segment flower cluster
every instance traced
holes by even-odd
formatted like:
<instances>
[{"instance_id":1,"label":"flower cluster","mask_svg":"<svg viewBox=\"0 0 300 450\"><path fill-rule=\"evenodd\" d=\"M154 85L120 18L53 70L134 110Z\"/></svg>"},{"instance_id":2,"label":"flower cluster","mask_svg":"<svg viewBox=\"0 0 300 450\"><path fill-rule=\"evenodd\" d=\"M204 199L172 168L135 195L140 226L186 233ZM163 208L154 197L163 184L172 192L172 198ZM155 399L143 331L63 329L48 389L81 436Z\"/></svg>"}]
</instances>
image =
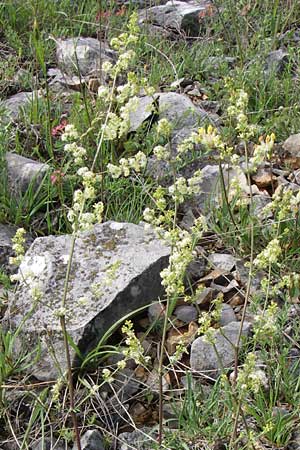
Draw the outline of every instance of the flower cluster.
<instances>
[{"instance_id":1,"label":"flower cluster","mask_svg":"<svg viewBox=\"0 0 300 450\"><path fill-rule=\"evenodd\" d=\"M195 146L200 144L204 146L207 150L218 149L221 156L226 153L226 147L221 137L218 133L216 129L210 125L206 128L200 127L197 132L192 132L190 136L181 142L178 147L178 153L177 160L181 160L182 156L189 151L193 150Z\"/></svg>"},{"instance_id":2,"label":"flower cluster","mask_svg":"<svg viewBox=\"0 0 300 450\"><path fill-rule=\"evenodd\" d=\"M198 194L200 191L200 183L202 179L202 175L200 170L196 170L191 178L187 179L180 177L176 179L175 183L171 185L168 189L168 191L173 201L179 203L177 204L183 203L186 198L194 194Z\"/></svg>"},{"instance_id":3,"label":"flower cluster","mask_svg":"<svg viewBox=\"0 0 300 450\"><path fill-rule=\"evenodd\" d=\"M130 171L133 170L138 173L146 167L147 161L147 156L141 151L132 157L128 158L121 158L119 161L119 166L109 163L107 166L108 173L113 177L111 178L117 179L121 176L127 177L130 175Z\"/></svg>"},{"instance_id":4,"label":"flower cluster","mask_svg":"<svg viewBox=\"0 0 300 450\"><path fill-rule=\"evenodd\" d=\"M278 309L277 305L273 301L268 307L262 314L256 315L253 328L254 334L254 338L262 342L270 342L274 337L277 333L278 329L277 325Z\"/></svg>"},{"instance_id":5,"label":"flower cluster","mask_svg":"<svg viewBox=\"0 0 300 450\"><path fill-rule=\"evenodd\" d=\"M78 139L79 137L79 136L78 132L73 124L67 124L64 128L64 132L61 136L61 140L64 141L74 141Z\"/></svg>"},{"instance_id":6,"label":"flower cluster","mask_svg":"<svg viewBox=\"0 0 300 450\"><path fill-rule=\"evenodd\" d=\"M109 62L103 63L102 68L105 72L110 74L112 77L116 77L120 72L127 70L130 65L133 65L136 55L133 49L128 48L132 45L136 44L139 38L138 35L139 31L138 22L138 17L137 13L133 13L130 18L127 28L128 28L128 32L121 33L118 37L111 39L110 43L111 47L119 53L118 60L114 66Z\"/></svg>"},{"instance_id":7,"label":"flower cluster","mask_svg":"<svg viewBox=\"0 0 300 450\"><path fill-rule=\"evenodd\" d=\"M251 170L254 171L265 161L271 158L273 147L274 147L275 137L274 133L270 134L272 135L267 135L265 141L262 136L259 140L260 142L259 144L255 146L253 154L249 161L249 165Z\"/></svg>"},{"instance_id":8,"label":"flower cluster","mask_svg":"<svg viewBox=\"0 0 300 450\"><path fill-rule=\"evenodd\" d=\"M74 159L75 166L76 165L82 165L87 153L85 148L77 144L76 142L72 142L65 145L64 148L65 152L71 155Z\"/></svg>"},{"instance_id":9,"label":"flower cluster","mask_svg":"<svg viewBox=\"0 0 300 450\"><path fill-rule=\"evenodd\" d=\"M267 378L265 372L258 367L257 368L257 364L256 355L251 352L247 354L245 362L243 366L239 369L238 374L236 381L236 385L241 394L245 395L250 392L254 393L258 393L261 388L267 386L268 384Z\"/></svg>"},{"instance_id":10,"label":"flower cluster","mask_svg":"<svg viewBox=\"0 0 300 450\"><path fill-rule=\"evenodd\" d=\"M253 262L256 267L260 269L266 269L270 267L271 265L276 264L278 265L278 260L282 253L282 248L281 250L279 239L275 238L269 242L265 249L260 253L258 255L254 260Z\"/></svg>"},{"instance_id":11,"label":"flower cluster","mask_svg":"<svg viewBox=\"0 0 300 450\"><path fill-rule=\"evenodd\" d=\"M256 128L254 125L249 124L248 118L246 113L248 105L248 94L243 90L237 90L231 94L229 101L231 105L227 109L228 116L236 120L236 126L235 128L240 138L247 140L255 134Z\"/></svg>"},{"instance_id":12,"label":"flower cluster","mask_svg":"<svg viewBox=\"0 0 300 450\"><path fill-rule=\"evenodd\" d=\"M12 248L15 253L16 256L12 257L9 258L9 263L13 265L20 265L24 257L25 251L25 240L26 230L23 228L19 228L16 232L14 238L13 236L12 241L13 243Z\"/></svg>"},{"instance_id":13,"label":"flower cluster","mask_svg":"<svg viewBox=\"0 0 300 450\"><path fill-rule=\"evenodd\" d=\"M93 204L93 212L85 211L87 201L94 200L96 196L96 186L99 181L101 181L101 176L91 171L86 167L82 167L76 172L82 179L83 190L79 189L75 190L73 196L73 203L72 207L68 212L68 219L72 225L73 232L89 230L95 223L101 223L104 206L102 202L97 202Z\"/></svg>"},{"instance_id":14,"label":"flower cluster","mask_svg":"<svg viewBox=\"0 0 300 450\"><path fill-rule=\"evenodd\" d=\"M150 357L144 355L144 350L140 341L136 336L133 327L133 323L128 319L122 327L122 332L126 337L125 342L127 346L122 352L126 358L132 358L138 364L146 365L150 361Z\"/></svg>"}]
</instances>

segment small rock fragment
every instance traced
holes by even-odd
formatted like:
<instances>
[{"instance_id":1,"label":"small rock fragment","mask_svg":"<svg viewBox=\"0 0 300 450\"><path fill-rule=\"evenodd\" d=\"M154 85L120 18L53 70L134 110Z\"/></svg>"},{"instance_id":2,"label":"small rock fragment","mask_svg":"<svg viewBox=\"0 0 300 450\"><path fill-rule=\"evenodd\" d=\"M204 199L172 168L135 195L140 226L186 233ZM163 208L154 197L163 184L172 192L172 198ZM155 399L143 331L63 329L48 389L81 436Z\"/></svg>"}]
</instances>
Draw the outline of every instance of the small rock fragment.
<instances>
[{"instance_id":1,"label":"small rock fragment","mask_svg":"<svg viewBox=\"0 0 300 450\"><path fill-rule=\"evenodd\" d=\"M192 305L182 305L180 306L179 306L175 309L174 314L177 318L178 319L186 324L196 320L198 314L196 308Z\"/></svg>"},{"instance_id":2,"label":"small rock fragment","mask_svg":"<svg viewBox=\"0 0 300 450\"><path fill-rule=\"evenodd\" d=\"M236 344L241 324L240 322L232 322L225 326L219 329L214 332L216 352L212 343L205 342L205 340L202 336L196 339L192 344L190 362L193 371L202 372L212 378L216 378L221 374L222 366L226 369L231 368L234 361L235 353L233 346ZM242 330L242 336L248 336L251 328L251 324L247 322L244 322ZM218 356L216 353L217 350Z\"/></svg>"},{"instance_id":3,"label":"small rock fragment","mask_svg":"<svg viewBox=\"0 0 300 450\"><path fill-rule=\"evenodd\" d=\"M227 325L232 322L236 322L237 321L233 308L228 304L224 304L222 305L220 321L220 326L223 327Z\"/></svg>"},{"instance_id":4,"label":"small rock fragment","mask_svg":"<svg viewBox=\"0 0 300 450\"><path fill-rule=\"evenodd\" d=\"M209 255L208 259L211 263L214 268L220 269L226 271L224 272L229 272L234 268L236 263L236 260L232 255L228 254L218 253L214 253L210 255Z\"/></svg>"},{"instance_id":5,"label":"small rock fragment","mask_svg":"<svg viewBox=\"0 0 300 450\"><path fill-rule=\"evenodd\" d=\"M105 450L101 433L97 430L93 430L88 430L82 437L80 441L81 443L81 449L84 450ZM78 448L76 443L75 443L72 450L77 450Z\"/></svg>"}]
</instances>

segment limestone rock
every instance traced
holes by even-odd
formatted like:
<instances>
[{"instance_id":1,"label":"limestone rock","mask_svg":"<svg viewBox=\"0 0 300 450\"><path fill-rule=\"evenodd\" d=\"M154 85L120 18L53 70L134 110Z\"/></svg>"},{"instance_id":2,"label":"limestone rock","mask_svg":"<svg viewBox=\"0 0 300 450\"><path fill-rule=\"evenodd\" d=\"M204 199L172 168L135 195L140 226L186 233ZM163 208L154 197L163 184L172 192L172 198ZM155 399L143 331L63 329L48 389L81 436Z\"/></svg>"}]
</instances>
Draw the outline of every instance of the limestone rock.
<instances>
[{"instance_id":1,"label":"limestone rock","mask_svg":"<svg viewBox=\"0 0 300 450\"><path fill-rule=\"evenodd\" d=\"M130 124L129 132L135 131L142 125L144 121L151 117L153 113L155 98L159 97L156 93L153 97L148 96L140 97L138 100L138 105L137 109L131 112L130 112L129 116Z\"/></svg>"},{"instance_id":2,"label":"limestone rock","mask_svg":"<svg viewBox=\"0 0 300 450\"><path fill-rule=\"evenodd\" d=\"M223 327L227 325L232 322L236 322L237 321L233 308L228 304L224 304L222 305L220 321L220 326Z\"/></svg>"},{"instance_id":3,"label":"limestone rock","mask_svg":"<svg viewBox=\"0 0 300 450\"><path fill-rule=\"evenodd\" d=\"M288 137L285 141L283 145L284 151L286 152L287 156L287 160L288 164L291 164L294 169L296 169L300 168L300 133L296 134L294 134Z\"/></svg>"},{"instance_id":4,"label":"limestone rock","mask_svg":"<svg viewBox=\"0 0 300 450\"><path fill-rule=\"evenodd\" d=\"M49 169L48 165L22 156L11 152L7 152L5 156L6 161L8 181L8 186L13 196L17 197L21 194L24 194L28 188L37 189L41 183L46 173Z\"/></svg>"},{"instance_id":5,"label":"limestone rock","mask_svg":"<svg viewBox=\"0 0 300 450\"><path fill-rule=\"evenodd\" d=\"M265 65L265 69L268 74L275 72L276 74L280 74L289 61L289 56L288 52L281 48L280 49L273 51L269 53L266 59Z\"/></svg>"},{"instance_id":6,"label":"limestone rock","mask_svg":"<svg viewBox=\"0 0 300 450\"><path fill-rule=\"evenodd\" d=\"M196 320L198 315L197 309L192 305L181 305L176 308L174 312L174 315L181 321L185 323L189 323Z\"/></svg>"},{"instance_id":7,"label":"limestone rock","mask_svg":"<svg viewBox=\"0 0 300 450\"><path fill-rule=\"evenodd\" d=\"M103 442L101 433L96 429L92 430L89 430L85 432L80 441L81 441L81 449L84 450L105 450L105 448ZM71 450L76 450L78 449L77 444L74 444L73 449Z\"/></svg>"},{"instance_id":8,"label":"limestone rock","mask_svg":"<svg viewBox=\"0 0 300 450\"><path fill-rule=\"evenodd\" d=\"M198 36L200 29L200 17L212 12L212 7L211 2L206 0L196 1L185 1L170 0L164 5L155 6L141 11L139 18L139 24L147 23L147 22L158 26L176 31L178 33L184 33L191 36Z\"/></svg>"},{"instance_id":9,"label":"limestone rock","mask_svg":"<svg viewBox=\"0 0 300 450\"><path fill-rule=\"evenodd\" d=\"M172 138L173 143L177 144L190 135L192 131L195 131L200 124L207 116L207 112L201 110L194 105L190 98L186 95L173 92L161 93L159 97L159 118L166 118L173 125Z\"/></svg>"},{"instance_id":10,"label":"limestone rock","mask_svg":"<svg viewBox=\"0 0 300 450\"><path fill-rule=\"evenodd\" d=\"M190 361L192 370L205 373L205 374L215 379L221 372L220 360L224 368L231 368L234 361L234 355L235 357L234 349L232 345L236 345L240 327L240 322L232 322L227 325L219 329L214 332L215 338L215 344L218 355L218 357L212 344L205 342L202 336L196 339L192 344ZM242 336L246 336L250 333L251 324L247 322L244 322L242 332Z\"/></svg>"},{"instance_id":11,"label":"limestone rock","mask_svg":"<svg viewBox=\"0 0 300 450\"><path fill-rule=\"evenodd\" d=\"M1 102L1 106L6 110L7 114L7 118L3 119L6 123L10 120L16 121L19 118L21 110L25 108L31 104L35 100L39 94L38 92L21 92L16 94Z\"/></svg>"},{"instance_id":12,"label":"limestone rock","mask_svg":"<svg viewBox=\"0 0 300 450\"><path fill-rule=\"evenodd\" d=\"M86 37L88 38L80 37L79 38L59 39L57 41L56 53L58 64L61 70L71 77L72 75L79 76L87 76L101 71L101 64L105 61L114 62L115 52L109 48L107 44L94 38Z\"/></svg>"},{"instance_id":13,"label":"limestone rock","mask_svg":"<svg viewBox=\"0 0 300 450\"><path fill-rule=\"evenodd\" d=\"M213 268L217 268L226 271L224 272L229 272L234 268L236 261L236 259L230 254L216 253L212 253L214 254L209 255L208 259L211 263L213 267Z\"/></svg>"},{"instance_id":14,"label":"limestone rock","mask_svg":"<svg viewBox=\"0 0 300 450\"><path fill-rule=\"evenodd\" d=\"M79 234L76 240L66 302L66 321L68 333L84 355L94 348L105 332L121 318L140 307L148 304L164 293L161 285L160 272L168 264L169 250L161 241L157 239L151 230L145 231L143 226L127 223L107 222L96 226L90 231ZM62 295L72 239L70 235L37 238L26 254L20 268L23 275L29 277L25 282L20 281L11 309L5 316L13 331L19 326L25 314L32 310L33 304L28 284L39 289L43 299L35 305L32 313L23 326L20 338L23 349L26 343L32 348L39 340L41 343L41 359L30 370L39 379L53 379L57 374L57 368L53 361L49 348L55 349L56 358L62 370L66 369L65 353L62 339L60 323L57 312L61 307ZM72 349L73 366L79 365Z\"/></svg>"}]
</instances>

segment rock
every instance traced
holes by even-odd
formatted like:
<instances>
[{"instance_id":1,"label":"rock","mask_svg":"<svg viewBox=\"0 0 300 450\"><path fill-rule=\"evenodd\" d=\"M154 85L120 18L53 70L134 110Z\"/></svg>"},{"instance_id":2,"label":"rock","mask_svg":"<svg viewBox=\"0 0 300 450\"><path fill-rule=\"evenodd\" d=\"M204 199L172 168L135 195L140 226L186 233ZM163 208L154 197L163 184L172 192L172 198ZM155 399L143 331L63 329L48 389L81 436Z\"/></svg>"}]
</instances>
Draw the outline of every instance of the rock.
<instances>
[{"instance_id":1,"label":"rock","mask_svg":"<svg viewBox=\"0 0 300 450\"><path fill-rule=\"evenodd\" d=\"M190 263L187 268L186 275L187 278L191 281L196 281L203 277L204 276L207 269L207 262L204 258L198 257Z\"/></svg>"},{"instance_id":2,"label":"rock","mask_svg":"<svg viewBox=\"0 0 300 450\"><path fill-rule=\"evenodd\" d=\"M249 262L245 259L245 260L241 259L237 259L239 260L236 260L236 278L245 286L247 285L249 276L249 268L245 267L245 262ZM260 291L261 285L261 281L265 276L265 275L263 271L259 271L254 275L256 276L252 276L251 283L251 293L257 293Z\"/></svg>"},{"instance_id":3,"label":"rock","mask_svg":"<svg viewBox=\"0 0 300 450\"><path fill-rule=\"evenodd\" d=\"M102 75L101 64L105 61L114 62L115 56L115 52L109 48L107 44L94 38L86 37L77 37L79 38L59 39L56 40L57 47L56 48L56 54L59 67L64 73L70 76L89 76L97 74L104 78L104 72Z\"/></svg>"},{"instance_id":4,"label":"rock","mask_svg":"<svg viewBox=\"0 0 300 450\"><path fill-rule=\"evenodd\" d=\"M272 198L266 195L256 195L252 197L253 207L255 217L256 217L260 219L265 219L272 218L272 214L271 212L267 213L263 210L268 204L272 202Z\"/></svg>"},{"instance_id":5,"label":"rock","mask_svg":"<svg viewBox=\"0 0 300 450\"><path fill-rule=\"evenodd\" d=\"M40 439L35 443L30 445L31 450L54 450L52 449L59 450L67 450L66 447L63 442L59 442L54 439L53 440L49 438L43 438L45 439Z\"/></svg>"},{"instance_id":6,"label":"rock","mask_svg":"<svg viewBox=\"0 0 300 450\"><path fill-rule=\"evenodd\" d=\"M219 329L214 332L216 349L218 353L218 357L212 344L205 342L203 336L196 339L192 344L190 361L191 367L193 371L202 372L215 379L220 375L222 367L220 365L220 360L224 369L231 368L234 361L235 354L233 345L236 345L241 323L239 322L232 322L227 325ZM251 326L248 322L244 322L242 332L242 336L248 336Z\"/></svg>"},{"instance_id":7,"label":"rock","mask_svg":"<svg viewBox=\"0 0 300 450\"><path fill-rule=\"evenodd\" d=\"M30 188L34 194L39 187L44 177L49 169L48 165L22 156L18 154L10 152L7 152L5 156L7 171L8 182L8 186L10 191L13 196L18 197L23 194Z\"/></svg>"},{"instance_id":8,"label":"rock","mask_svg":"<svg viewBox=\"0 0 300 450\"><path fill-rule=\"evenodd\" d=\"M269 53L266 59L265 66L265 71L269 74L275 73L276 74L280 74L283 70L289 61L289 54L285 50L280 48L280 49L273 51Z\"/></svg>"},{"instance_id":9,"label":"rock","mask_svg":"<svg viewBox=\"0 0 300 450\"><path fill-rule=\"evenodd\" d=\"M160 389L160 385L159 374L157 369L153 369L148 375L148 377L146 381L146 385L147 385L151 392L158 394L159 394ZM167 374L162 377L162 388L163 392L167 392L169 388L170 380L168 374Z\"/></svg>"},{"instance_id":10,"label":"rock","mask_svg":"<svg viewBox=\"0 0 300 450\"><path fill-rule=\"evenodd\" d=\"M296 169L300 168L300 133L296 134L294 134L288 137L285 141L283 145L283 148L286 153L286 155L287 163L293 167L295 169Z\"/></svg>"},{"instance_id":11,"label":"rock","mask_svg":"<svg viewBox=\"0 0 300 450\"><path fill-rule=\"evenodd\" d=\"M134 449L143 450L149 450L151 447L151 441L155 446L157 443L156 438L156 434L153 428L148 428L144 427L132 432L126 432L122 433L118 436L119 446L119 450L130 450Z\"/></svg>"},{"instance_id":12,"label":"rock","mask_svg":"<svg viewBox=\"0 0 300 450\"><path fill-rule=\"evenodd\" d=\"M165 307L163 304L159 303L155 303L151 305L150 305L148 309L148 316L150 323L156 322L156 321L160 322L164 319L165 313Z\"/></svg>"},{"instance_id":13,"label":"rock","mask_svg":"<svg viewBox=\"0 0 300 450\"><path fill-rule=\"evenodd\" d=\"M223 270L226 272L230 272L235 266L236 262L236 258L229 254L218 253L214 253L210 255L209 255L208 259L211 264L212 264L213 268L215 268Z\"/></svg>"},{"instance_id":14,"label":"rock","mask_svg":"<svg viewBox=\"0 0 300 450\"><path fill-rule=\"evenodd\" d=\"M202 168L202 179L199 185L200 189L200 194L195 195L192 201L186 201L186 207L187 209L192 207L194 210L204 213L213 206L219 205L222 203L223 191L220 178L219 165L209 165L209 164ZM238 180L241 190L246 194L250 193L245 174L241 171L238 171L227 165L223 167L224 178L226 189L235 177Z\"/></svg>"},{"instance_id":15,"label":"rock","mask_svg":"<svg viewBox=\"0 0 300 450\"><path fill-rule=\"evenodd\" d=\"M287 447L285 448L288 450L300 450L300 430L298 425L294 431L292 435L292 437Z\"/></svg>"},{"instance_id":16,"label":"rock","mask_svg":"<svg viewBox=\"0 0 300 450\"><path fill-rule=\"evenodd\" d=\"M224 66L225 64L225 67L228 66L231 68L233 68L236 62L236 58L235 57L217 56L213 56L205 59L204 62L205 68L207 71L211 71L211 69L218 70Z\"/></svg>"},{"instance_id":17,"label":"rock","mask_svg":"<svg viewBox=\"0 0 300 450\"><path fill-rule=\"evenodd\" d=\"M90 231L79 234L76 240L66 303L67 314L66 321L68 333L84 355L94 348L105 332L120 319L129 313L163 295L163 289L161 285L160 271L168 265L169 250L150 230L146 232L143 226L127 223L107 222L96 226ZM63 372L66 368L65 353L57 311L61 308L61 302L72 238L70 235L37 238L26 254L19 271L25 276L29 276L25 283L21 281L6 317L13 331L18 327L27 313L31 310L33 304L28 284L40 290L43 300L37 303L24 325L20 337L23 350L28 344L31 348L41 341L41 359L30 370L38 379L45 380L54 379L57 375L57 368L52 359L48 346L51 339L51 346L56 352L56 358ZM71 354L74 366L78 365L73 348Z\"/></svg>"},{"instance_id":18,"label":"rock","mask_svg":"<svg viewBox=\"0 0 300 450\"><path fill-rule=\"evenodd\" d=\"M81 449L84 450L105 450L101 433L96 429L92 430L90 430L86 431L84 435L82 436L80 441L81 443ZM78 448L76 443L75 443L72 450L77 450Z\"/></svg>"},{"instance_id":19,"label":"rock","mask_svg":"<svg viewBox=\"0 0 300 450\"><path fill-rule=\"evenodd\" d=\"M196 299L196 303L200 306L209 305L213 299L217 296L218 292L218 291L209 287L207 287L200 293Z\"/></svg>"},{"instance_id":20,"label":"rock","mask_svg":"<svg viewBox=\"0 0 300 450\"><path fill-rule=\"evenodd\" d=\"M140 97L139 99L139 103L137 109L134 111L130 112L129 116L130 124L129 132L135 131L142 125L144 121L151 117L153 115L154 105L155 99L159 96L155 93L154 98L149 96Z\"/></svg>"},{"instance_id":21,"label":"rock","mask_svg":"<svg viewBox=\"0 0 300 450\"><path fill-rule=\"evenodd\" d=\"M271 170L268 170L263 168L259 168L255 174L251 175L252 180L253 180L260 189L265 188L271 186L273 182L274 184L276 181L276 177L273 175Z\"/></svg>"},{"instance_id":22,"label":"rock","mask_svg":"<svg viewBox=\"0 0 300 450\"><path fill-rule=\"evenodd\" d=\"M213 11L211 2L207 0L191 1L185 1L170 0L164 5L155 6L151 8L141 11L139 15L139 24L150 23L158 26L176 31L178 33L184 33L190 36L198 36L200 31L200 18L207 15L211 15Z\"/></svg>"},{"instance_id":23,"label":"rock","mask_svg":"<svg viewBox=\"0 0 300 450\"><path fill-rule=\"evenodd\" d=\"M177 318L178 319L186 324L196 320L198 315L197 310L193 305L180 305L175 309L174 314Z\"/></svg>"},{"instance_id":24,"label":"rock","mask_svg":"<svg viewBox=\"0 0 300 450\"><path fill-rule=\"evenodd\" d=\"M161 93L159 97L159 119L164 118L168 119L168 121L172 123L173 127L172 135L171 139L173 144L176 146L184 139L190 136L191 132L196 130L203 120L208 117L208 113L197 108L193 103L189 97L184 94L180 94L173 92L166 93Z\"/></svg>"},{"instance_id":25,"label":"rock","mask_svg":"<svg viewBox=\"0 0 300 450\"><path fill-rule=\"evenodd\" d=\"M237 321L233 308L228 304L224 304L222 305L220 321L220 326L223 327L231 323L231 322L235 322Z\"/></svg>"},{"instance_id":26,"label":"rock","mask_svg":"<svg viewBox=\"0 0 300 450\"><path fill-rule=\"evenodd\" d=\"M33 103L39 95L39 92L20 92L1 102L1 106L7 111L7 118L3 118L5 123L11 120L15 121L19 119L21 111L28 106Z\"/></svg>"},{"instance_id":27,"label":"rock","mask_svg":"<svg viewBox=\"0 0 300 450\"><path fill-rule=\"evenodd\" d=\"M114 375L114 383L113 381L114 391L119 399L123 402L127 400L132 397L136 393L137 393L140 387L140 383L136 380L134 374L134 370L127 368L120 370Z\"/></svg>"}]
</instances>

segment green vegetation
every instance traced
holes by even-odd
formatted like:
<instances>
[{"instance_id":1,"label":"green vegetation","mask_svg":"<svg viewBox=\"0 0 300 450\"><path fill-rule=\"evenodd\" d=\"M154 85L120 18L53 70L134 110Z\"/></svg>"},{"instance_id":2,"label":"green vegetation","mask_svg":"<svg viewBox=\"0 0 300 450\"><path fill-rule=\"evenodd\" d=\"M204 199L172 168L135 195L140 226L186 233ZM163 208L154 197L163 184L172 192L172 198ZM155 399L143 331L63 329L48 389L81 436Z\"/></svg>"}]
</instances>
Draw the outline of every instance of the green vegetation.
<instances>
[{"instance_id":1,"label":"green vegetation","mask_svg":"<svg viewBox=\"0 0 300 450\"><path fill-rule=\"evenodd\" d=\"M5 320L0 327L0 445L15 442L21 450L30 448L35 439L50 437L71 446L88 428L101 430L107 450L114 447L120 432L141 429L148 437L147 448L183 450L224 448L230 450L266 448L288 449L300 426L299 299L300 286L299 247L300 230L299 217L300 191L280 189L272 181L264 188L270 202L262 212L255 210L254 174L261 165L279 170L291 169L291 161L286 159L280 144L292 134L299 132L299 44L293 37L300 24L300 5L298 1L280 0L250 1L218 0L203 22L200 35L194 38L156 36L145 27L138 28L133 6L119 8L114 1L81 1L11 0L0 4L0 85L2 101L21 91L41 91L43 95L33 97L16 120L7 120L8 115L2 105L0 112L0 222L26 229L35 236L72 234L72 244L68 261L71 266L77 234L102 221L148 222L171 248L170 264L160 273L166 292L158 319L142 327L146 314L143 307L112 327L89 355L83 356L67 332L67 300L69 277L67 273L61 308L57 311L67 355L71 347L80 360L80 368L75 374L69 363L67 373L52 382L39 383L29 371L41 354L39 346L26 353L20 341L21 328L9 332ZM242 299L237 312L240 321L252 320L251 338L238 340L234 348L234 366L229 370L225 366L216 379L191 372L187 358L192 340L200 335L215 349L215 329L220 328L221 310L226 290L212 301L210 307L200 308L197 299L208 280L194 282L186 279L186 271L200 247L212 251L226 250L246 260L247 281L237 285L236 292ZM102 88L82 78L78 66L79 83L71 89L58 90L52 86L48 70L56 66L55 48L58 39L79 36L112 39L117 55L115 63L106 65L107 84ZM198 83L199 95L189 97L202 108L206 101L219 112L217 127L205 124L181 142L174 155L172 133L175 125L158 116L156 92L184 92L182 79ZM182 204L199 193L201 170L184 177L185 169L200 162L219 165L221 190L212 194L206 217L200 216L188 231L180 226ZM36 180L16 196L10 189L5 157L8 150L49 165L49 169L36 189ZM121 372L133 362L142 387L127 402L126 409L120 400L110 410L104 399L131 382ZM131 131L128 120L135 106L135 96L142 91L153 98L152 115L137 130ZM0 267L0 318L9 312L9 297L17 287L18 275L11 276ZM173 312L179 304L194 304L198 311L196 331L178 324ZM154 157L169 165L168 177L158 181L147 168L147 160ZM238 174L242 166L247 189L243 189L242 182L226 178L226 163ZM24 256L24 241L19 231L14 240L15 258L21 261ZM173 353L168 350L170 331L178 332L178 327L184 329ZM270 61L270 53L282 47L286 53L284 61ZM157 389L151 389L144 379L155 369ZM41 293L29 283L34 305L41 300ZM141 403L151 414L134 414ZM154 355L142 345L149 340L155 349ZM110 278L116 277L116 267L110 267ZM171 388L165 392L163 388L166 378ZM164 411L165 404L171 408L171 415Z\"/></svg>"}]
</instances>

